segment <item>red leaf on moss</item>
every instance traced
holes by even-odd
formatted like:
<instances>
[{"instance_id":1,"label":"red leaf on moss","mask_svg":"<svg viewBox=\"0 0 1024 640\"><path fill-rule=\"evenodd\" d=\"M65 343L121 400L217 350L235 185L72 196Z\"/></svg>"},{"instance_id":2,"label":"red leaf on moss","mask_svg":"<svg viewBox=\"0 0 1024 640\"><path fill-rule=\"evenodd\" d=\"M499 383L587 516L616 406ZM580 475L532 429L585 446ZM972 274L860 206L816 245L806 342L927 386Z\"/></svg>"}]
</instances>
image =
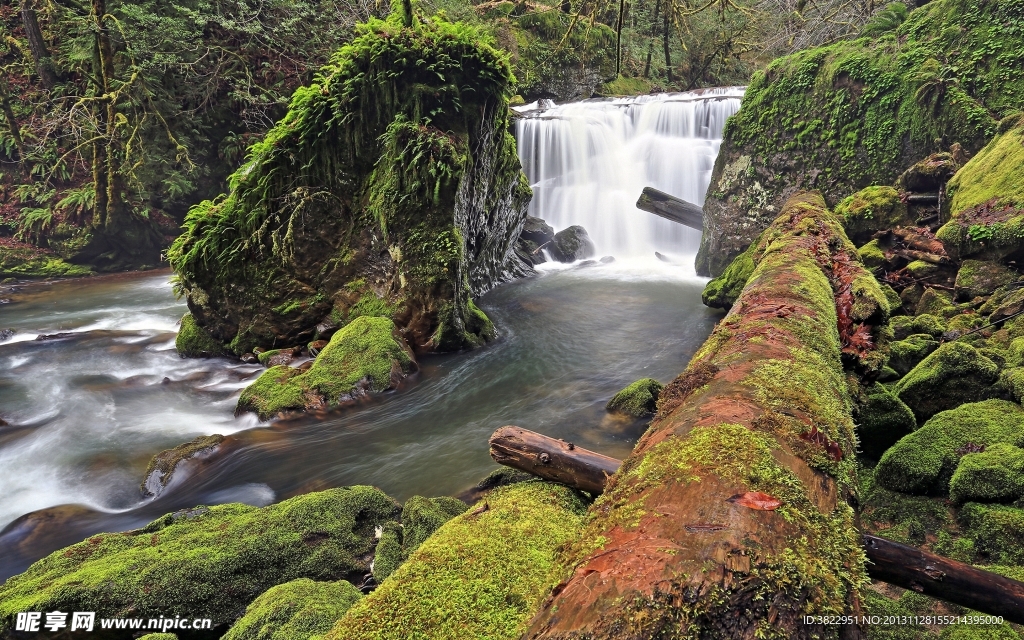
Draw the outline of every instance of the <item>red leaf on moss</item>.
<instances>
[{"instance_id":1,"label":"red leaf on moss","mask_svg":"<svg viewBox=\"0 0 1024 640\"><path fill-rule=\"evenodd\" d=\"M741 494L737 494L726 500L728 502L756 510L760 510L769 511L777 509L782 505L782 502L776 498L761 492L748 492Z\"/></svg>"},{"instance_id":2,"label":"red leaf on moss","mask_svg":"<svg viewBox=\"0 0 1024 640\"><path fill-rule=\"evenodd\" d=\"M861 323L856 326L844 340L844 352L856 355L865 353L874 347L873 339L871 333L870 327Z\"/></svg>"}]
</instances>

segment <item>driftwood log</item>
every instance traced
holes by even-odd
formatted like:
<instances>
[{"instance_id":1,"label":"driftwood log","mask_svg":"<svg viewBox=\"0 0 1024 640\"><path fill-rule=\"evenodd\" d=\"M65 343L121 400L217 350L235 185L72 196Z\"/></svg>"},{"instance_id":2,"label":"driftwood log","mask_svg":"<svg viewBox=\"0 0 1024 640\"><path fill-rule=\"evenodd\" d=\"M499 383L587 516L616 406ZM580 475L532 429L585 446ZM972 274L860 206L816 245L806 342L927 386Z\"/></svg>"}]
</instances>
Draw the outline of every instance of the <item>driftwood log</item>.
<instances>
[{"instance_id":1,"label":"driftwood log","mask_svg":"<svg viewBox=\"0 0 1024 640\"><path fill-rule=\"evenodd\" d=\"M650 187L645 187L636 205L640 209L672 221L697 230L703 230L703 213L701 207Z\"/></svg>"},{"instance_id":2,"label":"driftwood log","mask_svg":"<svg viewBox=\"0 0 1024 640\"><path fill-rule=\"evenodd\" d=\"M868 563L868 575L874 579L963 606L989 615L1002 616L1008 621L1024 624L1024 583L928 552L871 535L863 535L863 544ZM595 494L603 492L606 480L618 469L621 461L516 426L504 426L490 437L491 455L498 463L518 469Z\"/></svg>"},{"instance_id":3,"label":"driftwood log","mask_svg":"<svg viewBox=\"0 0 1024 640\"><path fill-rule=\"evenodd\" d=\"M945 246L936 238L908 229L898 227L892 230L892 233L906 244L910 248L918 251L939 256L946 256Z\"/></svg>"}]
</instances>

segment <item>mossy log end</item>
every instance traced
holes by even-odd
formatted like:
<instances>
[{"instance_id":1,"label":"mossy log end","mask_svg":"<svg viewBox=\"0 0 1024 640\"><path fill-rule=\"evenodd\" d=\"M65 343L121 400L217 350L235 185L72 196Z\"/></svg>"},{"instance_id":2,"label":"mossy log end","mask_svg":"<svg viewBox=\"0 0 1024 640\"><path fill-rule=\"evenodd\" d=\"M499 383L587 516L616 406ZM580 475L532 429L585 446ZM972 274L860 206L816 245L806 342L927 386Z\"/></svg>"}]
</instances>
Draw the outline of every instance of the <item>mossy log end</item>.
<instances>
[{"instance_id":1,"label":"mossy log end","mask_svg":"<svg viewBox=\"0 0 1024 640\"><path fill-rule=\"evenodd\" d=\"M849 316L862 317L864 334L887 318L888 304L873 293L849 239L818 193L796 193L759 241L754 270L739 299L681 375L663 390L654 422L591 509L584 535L563 557L563 578L535 617L525 638L544 639L695 637L724 639L760 637L801 638L857 637L857 629L804 624L804 615L851 615L859 612L858 590L867 580L860 537L847 498L854 492L856 440L843 358L858 367L872 358L850 341Z\"/></svg>"}]
</instances>

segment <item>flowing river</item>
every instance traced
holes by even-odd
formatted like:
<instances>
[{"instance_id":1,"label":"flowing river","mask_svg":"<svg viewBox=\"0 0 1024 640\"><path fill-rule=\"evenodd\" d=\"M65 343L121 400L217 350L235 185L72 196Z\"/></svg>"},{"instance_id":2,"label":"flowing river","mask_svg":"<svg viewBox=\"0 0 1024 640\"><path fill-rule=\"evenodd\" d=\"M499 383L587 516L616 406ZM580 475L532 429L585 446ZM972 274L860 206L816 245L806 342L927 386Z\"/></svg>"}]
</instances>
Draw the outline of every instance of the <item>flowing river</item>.
<instances>
[{"instance_id":1,"label":"flowing river","mask_svg":"<svg viewBox=\"0 0 1024 640\"><path fill-rule=\"evenodd\" d=\"M603 406L614 393L637 378L652 377L666 383L682 371L719 316L699 303L704 280L694 276L691 257L700 234L672 227L632 206L645 183L701 202L727 111L738 109L739 96L677 94L675 107L671 96L631 101L590 102L520 119L520 154L538 197L531 211L560 227L580 223L592 231L599 250L619 257L611 264L541 265L538 276L502 285L477 300L499 329L499 340L473 352L423 358L420 372L400 389L352 409L266 423L232 413L238 394L263 368L224 358L180 359L172 346L177 322L186 309L172 294L167 270L46 283L0 285L0 332L0 362L0 580L17 573L48 553L98 532L132 529L170 511L202 504L236 502L263 505L309 491L354 484L374 484L401 501L413 495L451 495L467 489L496 467L487 453L487 438L498 427L512 423L616 457L624 457L647 425L607 414ZM139 488L152 455L209 433L228 436L218 455L188 464L157 498L144 498ZM561 174L533 163L526 130L580 126L596 142L592 153L547 150L565 157ZM603 180L595 170L619 157L620 180ZM681 258L676 266L650 257L655 246ZM651 175L672 175L673 167L690 177L658 182ZM643 115L651 102L662 112L675 109L676 116ZM572 205L571 194L587 193L591 207ZM652 145L677 149L668 156L651 156ZM668 127L662 123L686 117L693 126ZM619 150L604 158L609 143ZM680 190L694 180L693 193Z\"/></svg>"}]
</instances>

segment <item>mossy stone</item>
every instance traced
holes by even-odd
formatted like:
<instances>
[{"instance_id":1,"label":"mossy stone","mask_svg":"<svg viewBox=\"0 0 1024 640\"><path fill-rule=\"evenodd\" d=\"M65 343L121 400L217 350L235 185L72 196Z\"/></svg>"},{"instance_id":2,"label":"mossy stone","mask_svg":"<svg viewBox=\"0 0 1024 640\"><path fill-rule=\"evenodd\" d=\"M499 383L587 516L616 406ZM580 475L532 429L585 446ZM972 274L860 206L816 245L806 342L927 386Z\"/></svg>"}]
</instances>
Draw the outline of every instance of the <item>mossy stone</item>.
<instances>
[{"instance_id":1,"label":"mossy stone","mask_svg":"<svg viewBox=\"0 0 1024 640\"><path fill-rule=\"evenodd\" d=\"M645 378L633 382L615 395L606 405L606 411L623 414L638 418L654 414L657 409L657 401L664 386L656 380L649 378Z\"/></svg>"},{"instance_id":2,"label":"mossy stone","mask_svg":"<svg viewBox=\"0 0 1024 640\"><path fill-rule=\"evenodd\" d=\"M167 617L210 618L215 627L233 622L255 598L272 586L303 577L320 580L335 580L364 574L368 569L368 556L373 551L375 527L398 517L399 505L376 487L356 486L306 494L263 508L231 504L185 510L163 516L143 528L127 532L98 534L34 563L28 570L0 585L0 636L4 635L16 612L61 610L95 611L98 617Z\"/></svg>"},{"instance_id":3,"label":"mossy stone","mask_svg":"<svg viewBox=\"0 0 1024 640\"><path fill-rule=\"evenodd\" d=\"M1020 274L997 262L973 260L964 260L957 274L955 284L955 292L956 300L961 301L971 300L977 297L991 295L998 289L1017 280Z\"/></svg>"},{"instance_id":4,"label":"mossy stone","mask_svg":"<svg viewBox=\"0 0 1024 640\"><path fill-rule=\"evenodd\" d=\"M402 549L402 525L397 522L388 522L382 527L377 546L375 550L372 568L372 573L378 584L382 582L401 565L405 558Z\"/></svg>"},{"instance_id":5,"label":"mossy stone","mask_svg":"<svg viewBox=\"0 0 1024 640\"><path fill-rule=\"evenodd\" d=\"M754 256L759 244L756 239L749 247L729 264L721 275L708 282L702 293L702 300L705 305L713 308L730 309L742 291L755 267Z\"/></svg>"},{"instance_id":6,"label":"mossy stone","mask_svg":"<svg viewBox=\"0 0 1024 640\"><path fill-rule=\"evenodd\" d=\"M899 293L895 291L892 287L886 284L880 284L880 288L883 294L889 302L890 310L891 314L893 314L902 307L903 303ZM867 266L866 261L865 264Z\"/></svg>"},{"instance_id":7,"label":"mossy stone","mask_svg":"<svg viewBox=\"0 0 1024 640\"><path fill-rule=\"evenodd\" d=\"M883 454L875 470L875 477L882 486L890 490L922 495L946 495L950 480L964 452L975 446L989 447L998 443L1005 443L1017 446L1024 445L1024 409L1014 403L996 399L967 404L937 414L916 431L905 436Z\"/></svg>"},{"instance_id":8,"label":"mossy stone","mask_svg":"<svg viewBox=\"0 0 1024 640\"><path fill-rule=\"evenodd\" d=\"M1001 371L999 383L1001 387L1007 391L1014 400L1021 404L1024 399L1024 367L1013 367Z\"/></svg>"},{"instance_id":9,"label":"mossy stone","mask_svg":"<svg viewBox=\"0 0 1024 640\"><path fill-rule=\"evenodd\" d=\"M993 397L996 393L995 385L999 374L998 366L969 345L957 341L941 345L896 383L894 390L897 396L911 408L920 423L942 411L953 408L965 403L974 402Z\"/></svg>"},{"instance_id":10,"label":"mossy stone","mask_svg":"<svg viewBox=\"0 0 1024 640\"><path fill-rule=\"evenodd\" d=\"M191 313L185 313L180 322L180 327L175 340L175 347L181 357L210 357L224 355L227 351L224 346L215 339L202 327L196 321Z\"/></svg>"},{"instance_id":11,"label":"mossy stone","mask_svg":"<svg viewBox=\"0 0 1024 640\"><path fill-rule=\"evenodd\" d=\"M222 640L312 640L326 633L362 595L358 589L347 581L320 582L302 578L272 587L261 595L247 607L244 616L238 620L222 638Z\"/></svg>"},{"instance_id":12,"label":"mossy stone","mask_svg":"<svg viewBox=\"0 0 1024 640\"><path fill-rule=\"evenodd\" d=\"M835 214L842 219L848 236L856 244L867 242L875 232L914 223L908 216L907 207L901 199L898 191L891 186L869 186L846 198L836 205Z\"/></svg>"},{"instance_id":13,"label":"mossy stone","mask_svg":"<svg viewBox=\"0 0 1024 640\"><path fill-rule=\"evenodd\" d=\"M939 640L1020 640L1021 635L1005 622L1001 624L974 625L968 624L954 624L943 628Z\"/></svg>"},{"instance_id":14,"label":"mossy stone","mask_svg":"<svg viewBox=\"0 0 1024 640\"><path fill-rule=\"evenodd\" d=\"M893 330L895 340L902 340L914 334L927 334L936 339L942 337L946 330L946 326L944 321L938 317L928 314L913 316L898 316L894 317L890 320L890 324Z\"/></svg>"},{"instance_id":15,"label":"mossy stone","mask_svg":"<svg viewBox=\"0 0 1024 640\"><path fill-rule=\"evenodd\" d=\"M917 315L930 315L938 317L947 317L956 314L956 308L952 303L952 295L927 286L919 299L916 308Z\"/></svg>"},{"instance_id":16,"label":"mossy stone","mask_svg":"<svg viewBox=\"0 0 1024 640\"><path fill-rule=\"evenodd\" d=\"M926 357L937 349L940 343L927 334L914 334L902 340L892 342L889 346L890 350L888 364L901 376L906 375Z\"/></svg>"},{"instance_id":17,"label":"mossy stone","mask_svg":"<svg viewBox=\"0 0 1024 640\"><path fill-rule=\"evenodd\" d=\"M255 411L261 419L267 419L283 411L338 405L346 401L356 399L370 392L380 392L394 387L415 365L411 354L401 338L397 337L394 323L386 318L363 316L356 319L335 333L308 370L303 372L281 365L270 368L254 382L243 390L238 402L237 411Z\"/></svg>"},{"instance_id":18,"label":"mossy stone","mask_svg":"<svg viewBox=\"0 0 1024 640\"><path fill-rule=\"evenodd\" d=\"M140 489L144 496L157 495L170 481L177 466L183 461L212 453L224 442L225 438L219 434L215 434L208 436L200 436L189 442L159 453L152 458L146 470Z\"/></svg>"},{"instance_id":19,"label":"mossy stone","mask_svg":"<svg viewBox=\"0 0 1024 640\"><path fill-rule=\"evenodd\" d=\"M897 180L896 185L901 191L922 193L938 193L955 173L960 168L950 152L940 152L932 154L908 168Z\"/></svg>"},{"instance_id":20,"label":"mossy stone","mask_svg":"<svg viewBox=\"0 0 1024 640\"><path fill-rule=\"evenodd\" d=\"M415 496L406 501L402 513L402 545L403 557L407 558L428 538L446 522L466 511L468 507L465 503L455 498L445 496L430 498L424 498L420 496Z\"/></svg>"},{"instance_id":21,"label":"mossy stone","mask_svg":"<svg viewBox=\"0 0 1024 640\"><path fill-rule=\"evenodd\" d=\"M885 253L878 239L874 239L865 244L858 249L858 255L866 267L870 269L874 269L883 265L887 262Z\"/></svg>"},{"instance_id":22,"label":"mossy stone","mask_svg":"<svg viewBox=\"0 0 1024 640\"><path fill-rule=\"evenodd\" d=\"M857 409L855 417L858 427L857 432L861 451L870 458L877 459L891 446L901 438L915 429L917 425L913 414L909 408L881 384L876 383L869 389L866 399Z\"/></svg>"},{"instance_id":23,"label":"mossy stone","mask_svg":"<svg viewBox=\"0 0 1024 640\"><path fill-rule=\"evenodd\" d=\"M969 453L961 458L950 481L950 498L954 503L975 502L1009 502L1024 496L1024 450L1014 445L1003 442L991 445L981 452Z\"/></svg>"},{"instance_id":24,"label":"mossy stone","mask_svg":"<svg viewBox=\"0 0 1024 640\"><path fill-rule=\"evenodd\" d=\"M978 551L995 564L1016 565L1024 564L1024 509L1002 505L992 505L976 503L966 503L958 513L958 520L966 535L970 535L975 541Z\"/></svg>"},{"instance_id":25,"label":"mossy stone","mask_svg":"<svg viewBox=\"0 0 1024 640\"><path fill-rule=\"evenodd\" d=\"M512 640L520 637L537 607L561 576L554 576L556 553L579 535L587 506L578 493L558 483L524 482L495 489L471 510L449 521L423 543L378 589L351 608L327 635L325 640L423 638L434 640L464 640L468 638L486 638L490 640Z\"/></svg>"}]
</instances>

